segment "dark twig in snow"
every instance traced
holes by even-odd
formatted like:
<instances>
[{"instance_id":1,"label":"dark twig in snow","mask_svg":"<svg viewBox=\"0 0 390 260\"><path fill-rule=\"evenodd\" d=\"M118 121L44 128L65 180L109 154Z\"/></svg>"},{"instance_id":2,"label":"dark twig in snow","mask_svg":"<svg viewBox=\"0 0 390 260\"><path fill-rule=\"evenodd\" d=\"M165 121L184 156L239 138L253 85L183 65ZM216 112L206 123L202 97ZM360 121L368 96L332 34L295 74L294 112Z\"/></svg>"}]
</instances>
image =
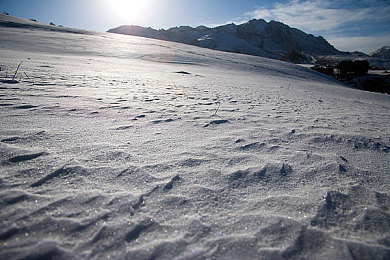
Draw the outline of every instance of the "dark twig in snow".
<instances>
[{"instance_id":1,"label":"dark twig in snow","mask_svg":"<svg viewBox=\"0 0 390 260\"><path fill-rule=\"evenodd\" d=\"M23 62L23 61L18 64L20 65L18 65L16 70L13 76L12 80L15 80L16 75L20 67Z\"/></svg>"},{"instance_id":2,"label":"dark twig in snow","mask_svg":"<svg viewBox=\"0 0 390 260\"><path fill-rule=\"evenodd\" d=\"M217 113L219 110L220 106L220 102L218 102L218 106L216 110L214 115L217 115Z\"/></svg>"}]
</instances>

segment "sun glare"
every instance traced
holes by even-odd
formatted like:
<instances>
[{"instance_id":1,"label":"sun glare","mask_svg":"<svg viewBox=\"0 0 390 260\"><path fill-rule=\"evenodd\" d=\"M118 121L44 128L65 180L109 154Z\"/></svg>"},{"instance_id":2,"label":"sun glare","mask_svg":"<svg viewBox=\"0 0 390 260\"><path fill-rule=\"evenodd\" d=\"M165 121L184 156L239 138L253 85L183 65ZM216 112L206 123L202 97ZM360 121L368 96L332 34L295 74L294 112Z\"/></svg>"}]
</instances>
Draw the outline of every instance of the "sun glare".
<instances>
[{"instance_id":1,"label":"sun glare","mask_svg":"<svg viewBox=\"0 0 390 260\"><path fill-rule=\"evenodd\" d=\"M150 0L110 0L109 3L111 4L112 8L119 17L119 18L131 21L143 20L147 14L148 8L150 8Z\"/></svg>"}]
</instances>

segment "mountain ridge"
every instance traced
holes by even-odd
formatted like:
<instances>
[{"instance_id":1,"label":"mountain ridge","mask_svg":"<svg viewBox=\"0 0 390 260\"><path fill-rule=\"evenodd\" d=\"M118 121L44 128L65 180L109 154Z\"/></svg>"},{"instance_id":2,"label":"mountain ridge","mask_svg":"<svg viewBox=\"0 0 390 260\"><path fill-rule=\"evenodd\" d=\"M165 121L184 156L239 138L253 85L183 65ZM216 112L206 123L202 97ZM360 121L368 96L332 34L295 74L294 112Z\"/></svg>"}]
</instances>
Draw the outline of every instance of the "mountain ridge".
<instances>
[{"instance_id":1,"label":"mountain ridge","mask_svg":"<svg viewBox=\"0 0 390 260\"><path fill-rule=\"evenodd\" d=\"M384 58L389 59L390 57L390 46L383 46L382 48L378 49L370 54L371 57Z\"/></svg>"},{"instance_id":2,"label":"mountain ridge","mask_svg":"<svg viewBox=\"0 0 390 260\"><path fill-rule=\"evenodd\" d=\"M277 21L273 21L267 22L262 19L253 19L245 23L237 25L233 23L210 28L205 26L192 27L186 26L173 27L167 30L163 29L158 30L134 25L124 25L108 30L107 32L151 38L183 43L216 50L266 57L279 59L288 53L292 51L306 55L338 55L343 53L327 42L325 38L306 33L296 28L292 28L285 24Z\"/></svg>"}]
</instances>

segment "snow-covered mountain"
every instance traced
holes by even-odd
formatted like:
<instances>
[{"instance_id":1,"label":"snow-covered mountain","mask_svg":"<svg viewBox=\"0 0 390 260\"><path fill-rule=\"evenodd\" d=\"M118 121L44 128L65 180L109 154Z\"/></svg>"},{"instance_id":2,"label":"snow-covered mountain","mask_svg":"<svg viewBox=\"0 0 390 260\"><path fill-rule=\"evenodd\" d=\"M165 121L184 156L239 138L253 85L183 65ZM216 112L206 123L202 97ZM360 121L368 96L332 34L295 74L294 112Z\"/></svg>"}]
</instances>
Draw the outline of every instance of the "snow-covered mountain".
<instances>
[{"instance_id":1,"label":"snow-covered mountain","mask_svg":"<svg viewBox=\"0 0 390 260\"><path fill-rule=\"evenodd\" d=\"M329 55L342 54L330 44L321 36L316 37L297 29L276 21L267 22L261 19L258 20L254 19L248 22L239 25L233 24L229 24L213 28L209 28L205 26L201 26L194 28L187 26L174 27L167 30L162 29L158 30L130 25L125 25L112 29L108 30L108 32L159 39L189 44L217 50L260 56L274 58L280 58L291 51L311 55Z\"/></svg>"},{"instance_id":2,"label":"snow-covered mountain","mask_svg":"<svg viewBox=\"0 0 390 260\"><path fill-rule=\"evenodd\" d=\"M388 58L386 59L390 58L390 46L385 46L375 51L371 54L372 57L383 58Z\"/></svg>"}]
</instances>

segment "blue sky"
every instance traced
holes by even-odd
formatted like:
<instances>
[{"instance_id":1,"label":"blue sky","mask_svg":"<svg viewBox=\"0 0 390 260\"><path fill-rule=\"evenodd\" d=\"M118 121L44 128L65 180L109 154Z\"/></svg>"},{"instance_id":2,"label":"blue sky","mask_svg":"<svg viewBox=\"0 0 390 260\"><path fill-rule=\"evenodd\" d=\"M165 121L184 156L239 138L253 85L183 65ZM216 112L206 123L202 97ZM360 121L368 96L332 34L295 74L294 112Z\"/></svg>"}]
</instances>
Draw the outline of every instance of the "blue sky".
<instances>
[{"instance_id":1,"label":"blue sky","mask_svg":"<svg viewBox=\"0 0 390 260\"><path fill-rule=\"evenodd\" d=\"M157 29L185 25L196 26L201 25L214 26L232 22L237 23L242 23L254 18L280 21L286 24L317 36L322 35L338 49L346 51L362 51L367 53L386 45L390 45L390 0L363 0L359 1L347 0L284 0L279 1L239 0L0 0L0 11L6 11L12 15L28 19L32 18L44 23L51 22L65 26L100 31L104 31L125 24L131 24L152 27Z\"/></svg>"}]
</instances>

